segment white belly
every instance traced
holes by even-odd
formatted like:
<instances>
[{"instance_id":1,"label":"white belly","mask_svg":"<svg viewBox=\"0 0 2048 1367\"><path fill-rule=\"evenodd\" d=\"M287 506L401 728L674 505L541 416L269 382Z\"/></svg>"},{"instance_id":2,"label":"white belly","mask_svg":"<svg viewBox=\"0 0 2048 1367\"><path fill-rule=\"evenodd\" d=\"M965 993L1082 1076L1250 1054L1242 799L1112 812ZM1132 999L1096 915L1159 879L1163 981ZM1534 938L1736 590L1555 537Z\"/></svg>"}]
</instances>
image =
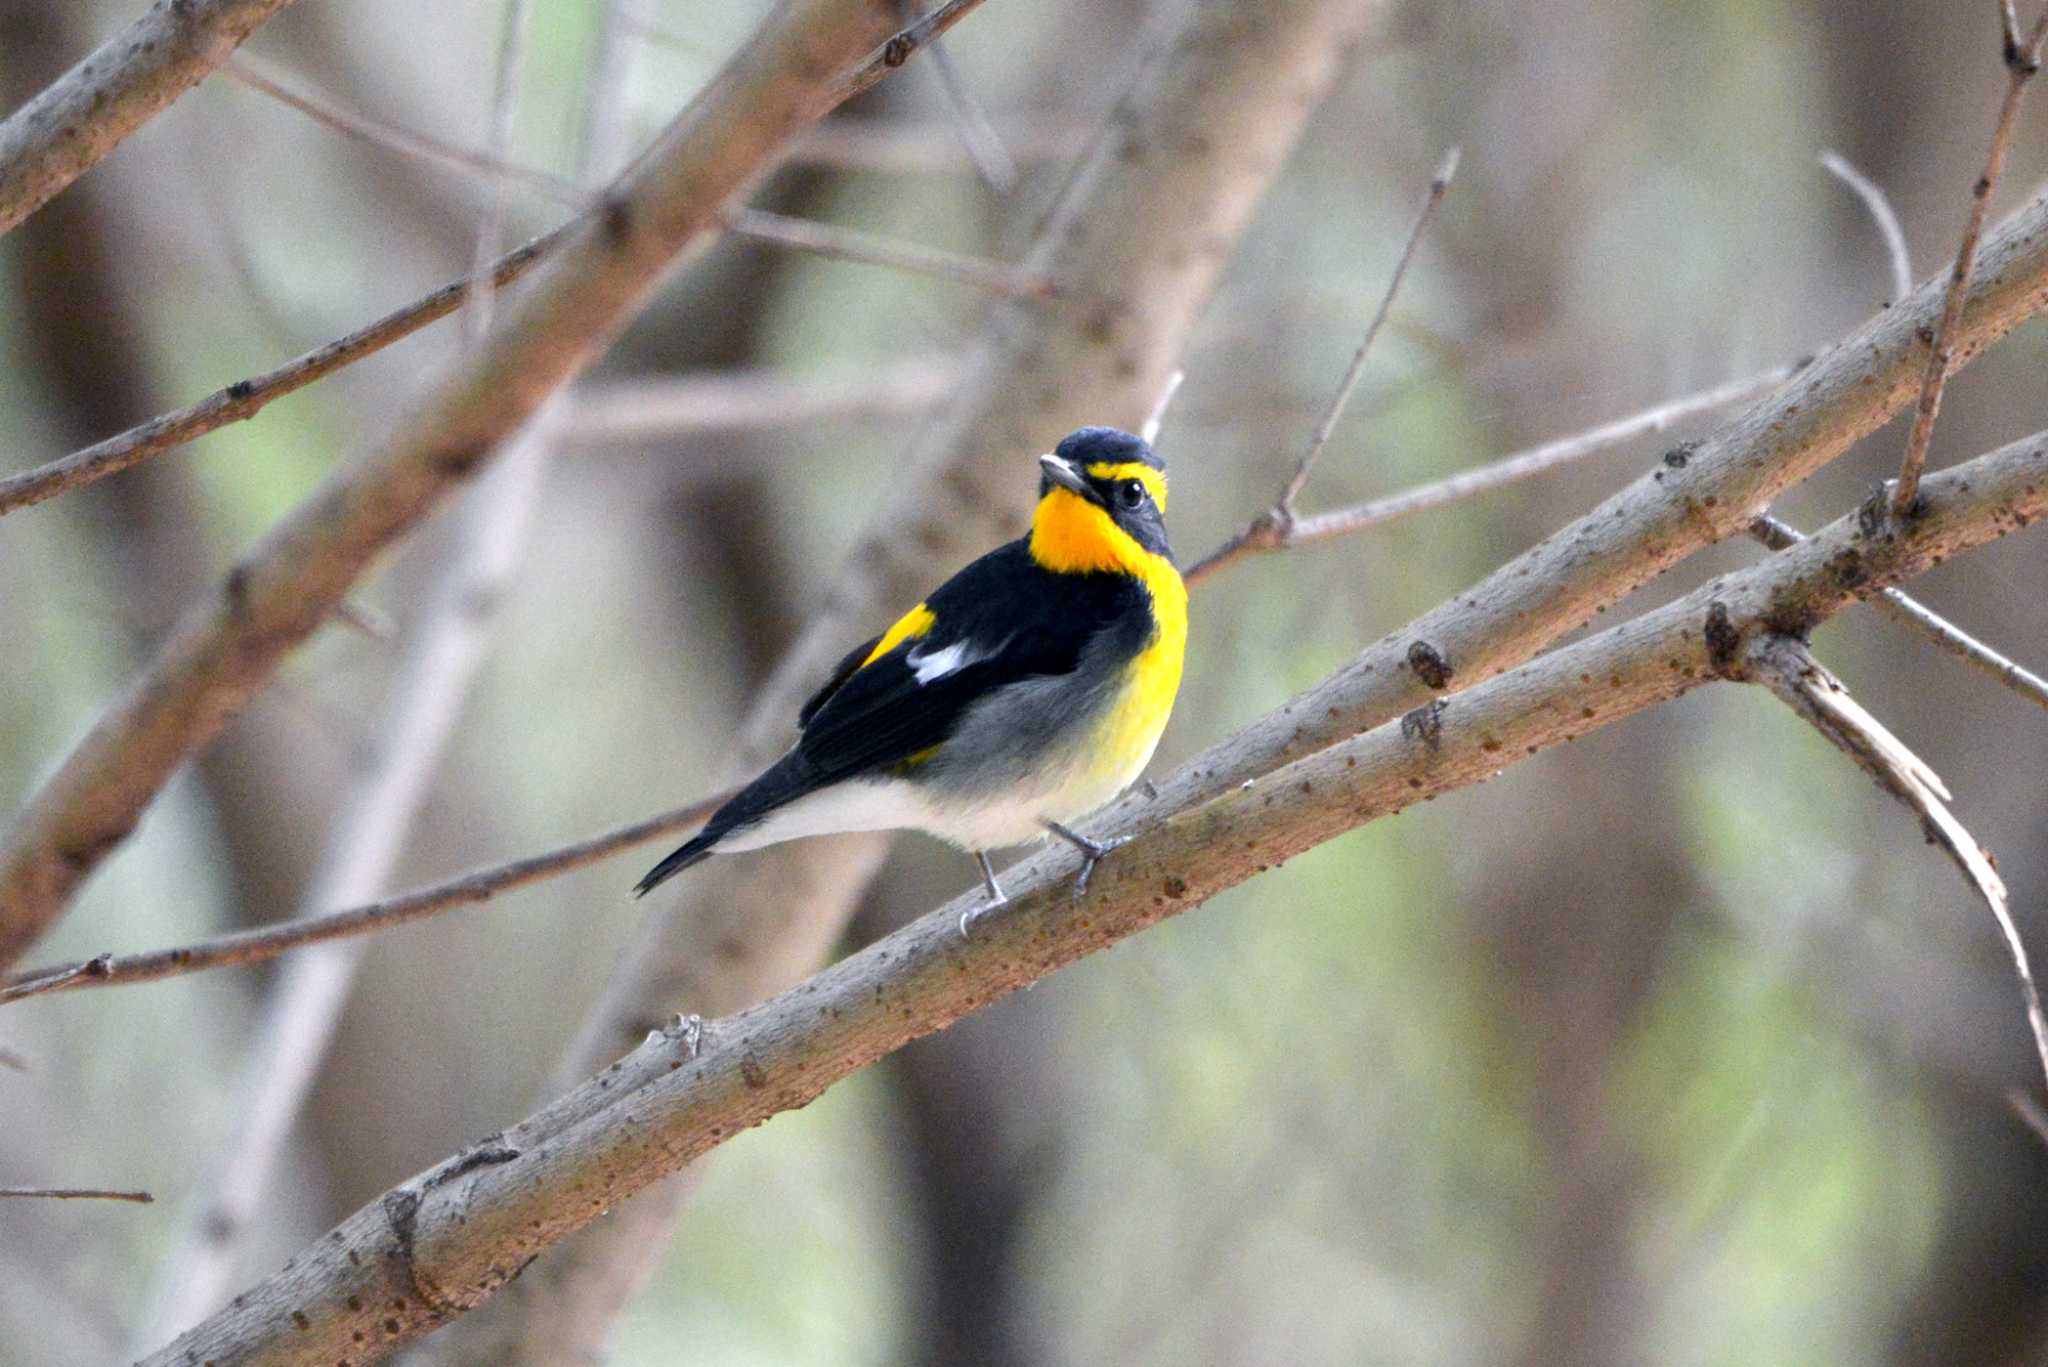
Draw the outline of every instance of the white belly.
<instances>
[{"instance_id":1,"label":"white belly","mask_svg":"<svg viewBox=\"0 0 2048 1367\"><path fill-rule=\"evenodd\" d=\"M1115 762L1058 766L1033 780L972 798L898 778L847 781L809 795L775 811L757 825L734 833L718 844L720 852L750 850L812 835L898 829L919 829L973 852L1027 843L1044 837L1046 820L1068 824L1106 804L1133 781L1151 758L1151 745L1143 753L1118 756Z\"/></svg>"}]
</instances>

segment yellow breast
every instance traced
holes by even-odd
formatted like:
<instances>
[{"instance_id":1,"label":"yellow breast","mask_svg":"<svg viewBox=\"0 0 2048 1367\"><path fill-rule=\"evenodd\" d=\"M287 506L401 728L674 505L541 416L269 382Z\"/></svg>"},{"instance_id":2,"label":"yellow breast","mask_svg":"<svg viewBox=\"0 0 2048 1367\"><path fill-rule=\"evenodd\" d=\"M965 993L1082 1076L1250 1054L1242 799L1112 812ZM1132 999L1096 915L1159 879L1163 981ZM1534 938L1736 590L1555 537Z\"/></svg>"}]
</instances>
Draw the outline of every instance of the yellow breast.
<instances>
[{"instance_id":1,"label":"yellow breast","mask_svg":"<svg viewBox=\"0 0 2048 1367\"><path fill-rule=\"evenodd\" d=\"M1105 711L1087 746L1076 786L1077 815L1102 804L1136 780L1149 761L1170 716L1182 677L1187 631L1187 591L1171 559L1141 547L1100 508L1064 490L1055 489L1042 499L1035 513L1030 546L1032 557L1047 568L1064 573L1109 572L1129 575L1141 581L1150 594L1155 630L1152 641L1128 664L1119 697ZM1164 490L1158 471L1135 465L1116 471L1142 476L1163 504Z\"/></svg>"}]
</instances>

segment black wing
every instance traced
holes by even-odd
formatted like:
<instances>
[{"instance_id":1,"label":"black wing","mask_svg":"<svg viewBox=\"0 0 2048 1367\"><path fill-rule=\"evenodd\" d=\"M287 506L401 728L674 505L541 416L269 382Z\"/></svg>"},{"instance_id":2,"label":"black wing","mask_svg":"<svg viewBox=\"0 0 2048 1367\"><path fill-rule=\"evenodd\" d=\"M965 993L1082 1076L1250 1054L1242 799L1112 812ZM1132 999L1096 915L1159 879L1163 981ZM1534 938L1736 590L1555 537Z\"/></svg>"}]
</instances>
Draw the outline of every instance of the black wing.
<instances>
[{"instance_id":1,"label":"black wing","mask_svg":"<svg viewBox=\"0 0 2048 1367\"><path fill-rule=\"evenodd\" d=\"M830 697L859 669L883 638L878 634L846 654L835 667L831 677L801 707L798 718L799 730L808 727L813 717Z\"/></svg>"},{"instance_id":2,"label":"black wing","mask_svg":"<svg viewBox=\"0 0 2048 1367\"><path fill-rule=\"evenodd\" d=\"M1033 677L1071 673L1086 644L1112 625L1148 622L1143 585L1125 576L1054 574L1032 560L1022 540L992 552L966 567L925 601L935 620L927 634L903 642L870 664L861 664L876 641L846 657L854 665L806 707L797 751L821 783L892 767L945 742L970 706L993 689Z\"/></svg>"}]
</instances>

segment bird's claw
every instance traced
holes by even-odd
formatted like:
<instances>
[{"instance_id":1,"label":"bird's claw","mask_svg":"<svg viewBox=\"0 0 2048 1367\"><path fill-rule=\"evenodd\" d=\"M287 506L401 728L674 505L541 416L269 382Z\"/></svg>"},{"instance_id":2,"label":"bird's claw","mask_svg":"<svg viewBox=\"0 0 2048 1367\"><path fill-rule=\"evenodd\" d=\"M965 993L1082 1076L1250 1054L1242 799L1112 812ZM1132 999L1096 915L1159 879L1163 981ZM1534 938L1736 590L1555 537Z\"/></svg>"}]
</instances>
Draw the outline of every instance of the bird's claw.
<instances>
[{"instance_id":1,"label":"bird's claw","mask_svg":"<svg viewBox=\"0 0 2048 1367\"><path fill-rule=\"evenodd\" d=\"M959 935L964 940L971 939L972 927L986 915L1003 906L1008 904L1009 898L999 892L994 897L977 907L971 908L960 915L958 926Z\"/></svg>"},{"instance_id":2,"label":"bird's claw","mask_svg":"<svg viewBox=\"0 0 2048 1367\"><path fill-rule=\"evenodd\" d=\"M1054 834L1066 841L1080 852L1083 861L1072 889L1072 899L1078 902L1084 896L1096 865L1116 849L1129 842L1133 837L1128 835L1107 838L1101 841L1093 840L1055 822L1048 821L1044 824Z\"/></svg>"}]
</instances>

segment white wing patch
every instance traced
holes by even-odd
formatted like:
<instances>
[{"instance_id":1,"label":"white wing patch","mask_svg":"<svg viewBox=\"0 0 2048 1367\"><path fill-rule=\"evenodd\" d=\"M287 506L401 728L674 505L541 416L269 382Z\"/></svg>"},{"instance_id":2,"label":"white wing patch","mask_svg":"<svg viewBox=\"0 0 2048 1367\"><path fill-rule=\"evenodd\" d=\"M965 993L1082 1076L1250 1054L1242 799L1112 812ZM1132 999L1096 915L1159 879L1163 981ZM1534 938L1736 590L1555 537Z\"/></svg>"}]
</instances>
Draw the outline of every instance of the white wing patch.
<instances>
[{"instance_id":1,"label":"white wing patch","mask_svg":"<svg viewBox=\"0 0 2048 1367\"><path fill-rule=\"evenodd\" d=\"M979 643L969 640L957 641L941 648L927 651L920 647L914 648L906 655L905 661L912 669L918 685L926 685L971 665L993 657L1007 644L1007 637L999 641Z\"/></svg>"}]
</instances>

